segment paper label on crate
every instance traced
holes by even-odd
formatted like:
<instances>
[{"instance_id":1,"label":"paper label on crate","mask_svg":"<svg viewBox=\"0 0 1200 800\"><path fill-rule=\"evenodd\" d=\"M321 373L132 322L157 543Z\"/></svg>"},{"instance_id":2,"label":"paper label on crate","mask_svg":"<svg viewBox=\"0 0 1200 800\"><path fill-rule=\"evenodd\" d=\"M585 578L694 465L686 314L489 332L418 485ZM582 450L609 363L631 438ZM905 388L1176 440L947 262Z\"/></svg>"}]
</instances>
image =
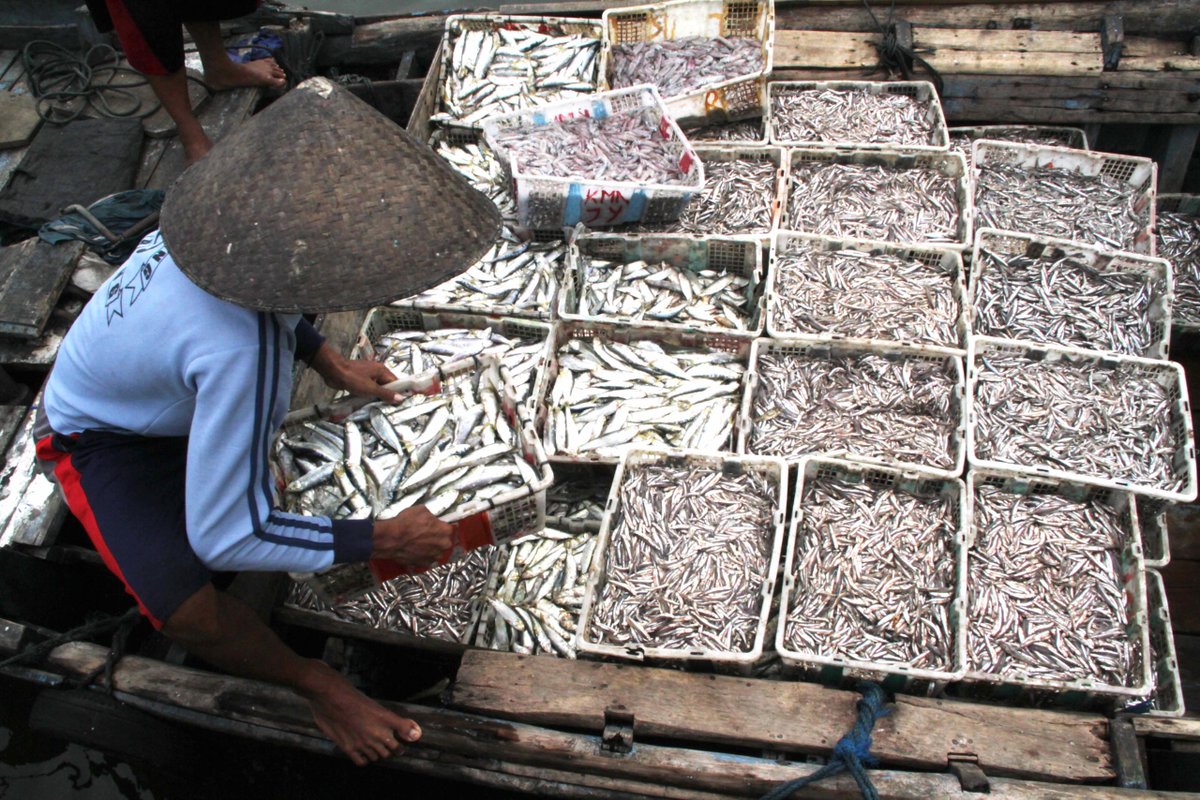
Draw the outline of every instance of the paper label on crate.
<instances>
[{"instance_id":1,"label":"paper label on crate","mask_svg":"<svg viewBox=\"0 0 1200 800\"><path fill-rule=\"evenodd\" d=\"M643 190L628 191L592 185L570 184L563 220L565 227L581 223L590 227L615 225L640 220L644 214L647 198Z\"/></svg>"}]
</instances>

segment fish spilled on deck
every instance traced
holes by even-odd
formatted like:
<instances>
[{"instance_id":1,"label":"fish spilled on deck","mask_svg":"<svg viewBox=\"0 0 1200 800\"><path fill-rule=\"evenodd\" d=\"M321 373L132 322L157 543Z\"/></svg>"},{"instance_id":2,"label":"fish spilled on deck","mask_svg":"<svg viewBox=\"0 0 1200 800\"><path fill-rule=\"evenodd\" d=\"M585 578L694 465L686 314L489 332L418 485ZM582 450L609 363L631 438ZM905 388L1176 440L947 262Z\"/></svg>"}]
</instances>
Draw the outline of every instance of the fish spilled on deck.
<instances>
[{"instance_id":1,"label":"fish spilled on deck","mask_svg":"<svg viewBox=\"0 0 1200 800\"><path fill-rule=\"evenodd\" d=\"M756 39L741 37L704 37L690 36L669 40L645 41L614 45L612 49L612 88L617 89L647 83L655 85L665 100L737 77L759 74L764 69L763 44Z\"/></svg>"},{"instance_id":2,"label":"fish spilled on deck","mask_svg":"<svg viewBox=\"0 0 1200 800\"><path fill-rule=\"evenodd\" d=\"M677 268L664 261L653 265L641 260L622 263L582 256L585 260L582 287L577 312L588 316L633 321L647 320L725 328L732 330L746 330L751 320L749 296L749 279L722 271L708 269L697 271Z\"/></svg>"},{"instance_id":3,"label":"fish spilled on deck","mask_svg":"<svg viewBox=\"0 0 1200 800\"><path fill-rule=\"evenodd\" d=\"M901 94L876 94L865 90L821 88L805 89L776 89L771 96L772 133L775 141L783 143L843 142L927 146L933 145L936 115L931 112L931 103Z\"/></svg>"}]
</instances>

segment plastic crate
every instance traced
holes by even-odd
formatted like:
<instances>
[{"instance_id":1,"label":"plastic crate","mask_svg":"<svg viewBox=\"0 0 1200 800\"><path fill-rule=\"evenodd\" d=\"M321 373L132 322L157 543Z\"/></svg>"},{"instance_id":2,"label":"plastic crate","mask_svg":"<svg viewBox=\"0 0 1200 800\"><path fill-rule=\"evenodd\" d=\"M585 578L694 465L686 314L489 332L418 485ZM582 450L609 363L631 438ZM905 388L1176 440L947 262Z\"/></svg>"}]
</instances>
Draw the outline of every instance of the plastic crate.
<instances>
[{"instance_id":1,"label":"plastic crate","mask_svg":"<svg viewBox=\"0 0 1200 800\"><path fill-rule=\"evenodd\" d=\"M1168 526L1168 503L1143 497L1137 497L1137 507L1144 561L1147 568L1162 569L1170 562L1170 556Z\"/></svg>"},{"instance_id":2,"label":"plastic crate","mask_svg":"<svg viewBox=\"0 0 1200 800\"><path fill-rule=\"evenodd\" d=\"M791 147L848 148L859 150L886 149L910 152L947 152L949 141L946 121L937 92L932 83L925 81L906 81L884 82L862 81L775 81L768 84L767 124L769 141L776 145ZM837 92L864 92L871 95L900 95L910 97L916 102L929 104L925 120L932 126L929 144L917 145L884 142L825 140L796 140L783 138L776 129L774 106L774 97L780 94L806 90L829 90Z\"/></svg>"},{"instance_id":3,"label":"plastic crate","mask_svg":"<svg viewBox=\"0 0 1200 800\"><path fill-rule=\"evenodd\" d=\"M1078 501L1095 501L1110 506L1118 512L1127 535L1120 554L1121 576L1124 583L1129 636L1133 651L1130 686L1113 686L1092 679L1058 680L1030 677L1016 671L1004 675L970 670L970 662L955 693L965 697L1038 705L1055 705L1081 709L1116 709L1129 702L1146 696L1151 687L1150 645L1146 607L1146 583L1141 544L1138 538L1137 514L1133 496L1127 492L1070 480L1055 480L1021 474L1011 470L971 469L967 476L968 509L966 526L968 558L966 613L970 614L969 600L972 590L969 571L970 553L975 541L975 486L996 486L1008 493L1023 495L1034 494L1060 495Z\"/></svg>"},{"instance_id":4,"label":"plastic crate","mask_svg":"<svg viewBox=\"0 0 1200 800\"><path fill-rule=\"evenodd\" d=\"M790 175L800 163L846 164L883 167L900 170L913 169L929 169L937 171L954 182L959 216L953 243L922 242L921 245L948 246L968 249L972 240L973 218L973 193L965 160L959 154L947 152L908 152L895 149L845 150L827 149L797 149L789 150L789 179L781 195L782 206L781 229L803 231L794 224L789 210L791 181Z\"/></svg>"},{"instance_id":5,"label":"plastic crate","mask_svg":"<svg viewBox=\"0 0 1200 800\"><path fill-rule=\"evenodd\" d=\"M764 108L760 110L761 116L750 117L740 121L745 123L756 122L757 131L754 135L741 138L720 139L708 138L705 132L713 132L713 127L707 126L703 127L689 126L684 128L685 133L696 147L726 146L745 147L752 147L765 146L769 144L768 133ZM739 121L735 121L727 124L735 124Z\"/></svg>"},{"instance_id":6,"label":"plastic crate","mask_svg":"<svg viewBox=\"0 0 1200 800\"><path fill-rule=\"evenodd\" d=\"M1186 712L1179 667L1164 582L1159 571L1152 569L1146 569L1146 583L1150 649L1154 680L1154 691L1145 713L1151 716L1182 717Z\"/></svg>"},{"instance_id":7,"label":"plastic crate","mask_svg":"<svg viewBox=\"0 0 1200 800\"><path fill-rule=\"evenodd\" d=\"M835 341L866 345L899 346L917 345L925 352L944 352L952 355L965 356L968 333L967 294L962 254L957 249L930 245L911 245L847 238L839 238L781 230L776 233L773 244L774 262L768 276L767 287L766 334L773 338L824 342ZM916 260L931 267L937 266L946 274L954 299L959 305L959 313L955 325L958 336L958 346L947 346L882 339L850 337L834 332L809 333L783 329L772 307L772 301L778 294L779 257L805 251L825 252L843 250L890 254L901 258Z\"/></svg>"},{"instance_id":8,"label":"plastic crate","mask_svg":"<svg viewBox=\"0 0 1200 800\"><path fill-rule=\"evenodd\" d=\"M904 470L867 465L853 461L821 457L808 457L800 460L786 551L779 626L776 633L776 648L785 666L807 679L834 686L851 686L862 680L876 681L889 691L922 694L940 694L945 687L962 676L965 650L966 554L964 528L966 517L966 489L962 479L950 479L917 470ZM875 488L921 496L942 496L951 502L956 521L954 538L955 560L955 595L950 607L952 664L950 670L926 670L884 662L863 661L822 653L791 651L785 644L786 623L792 592L796 589L793 569L798 543L799 525L804 512L804 490L807 482L825 477L867 484Z\"/></svg>"},{"instance_id":9,"label":"plastic crate","mask_svg":"<svg viewBox=\"0 0 1200 800\"><path fill-rule=\"evenodd\" d=\"M1162 213L1172 213L1192 217L1200 218L1200 195L1184 194L1159 194L1156 198L1156 220ZM1180 314L1178 307L1172 318L1172 325L1175 330L1186 332L1200 332L1200 318L1190 319ZM1194 283L1190 277L1184 274L1179 264L1172 263L1175 277L1176 295L1181 291L1180 284L1185 282ZM1162 250L1158 245L1158 226L1156 221L1156 253Z\"/></svg>"},{"instance_id":10,"label":"plastic crate","mask_svg":"<svg viewBox=\"0 0 1200 800\"><path fill-rule=\"evenodd\" d=\"M972 334L1006 339L1005 332L980 332L977 327L979 286L988 267L980 253L985 250L1004 256L1024 255L1037 260L1057 260L1068 256L1100 271L1138 274L1143 280L1143 287L1154 294L1147 313L1151 323L1151 342L1144 352L1123 354L1154 359L1167 359L1172 321L1173 282L1171 265L1162 259L1128 253L1107 251L1080 243L1029 234L983 228L976 232L970 280L970 317ZM1074 348L1113 352L1107 348L1079 343L1061 345ZM1074 316L1074 312L1066 306L1063 316Z\"/></svg>"},{"instance_id":11,"label":"plastic crate","mask_svg":"<svg viewBox=\"0 0 1200 800\"><path fill-rule=\"evenodd\" d=\"M1023 135L1055 140L1057 146L1081 150L1090 150L1084 129L1069 127L1030 125L992 125L971 127L965 126L948 128L948 137L950 149L964 154L968 161L968 166L972 166L971 143L977 140L984 139L1025 143L1011 137ZM965 150L960 151L954 146L955 138L966 137L969 142Z\"/></svg>"},{"instance_id":12,"label":"plastic crate","mask_svg":"<svg viewBox=\"0 0 1200 800\"><path fill-rule=\"evenodd\" d=\"M585 100L552 104L536 109L488 119L484 124L484 136L513 180L517 201L519 223L529 228L550 229L585 224L593 228L638 221L667 221L676 219L692 196L705 187L703 165L677 124L668 114L656 89L644 85L592 95ZM530 126L554 125L579 117L603 118L614 115L640 115L654 126L658 135L670 142L678 155L679 165L687 180L686 184L667 184L639 181L610 181L588 177L559 177L524 174L508 149L497 144L497 138L503 131Z\"/></svg>"},{"instance_id":13,"label":"plastic crate","mask_svg":"<svg viewBox=\"0 0 1200 800\"><path fill-rule=\"evenodd\" d=\"M570 533L587 532L599 532L603 520L577 520L565 515L555 514L555 498L559 492L575 490L604 506L610 493L614 477L615 465L586 462L566 462L552 456L550 461L555 480L547 492L547 503L546 526Z\"/></svg>"},{"instance_id":14,"label":"plastic crate","mask_svg":"<svg viewBox=\"0 0 1200 800\"><path fill-rule=\"evenodd\" d=\"M986 337L972 337L968 351L967 388L967 445L972 468L1020 472L1028 475L1031 480L1044 478L1086 483L1134 493L1154 499L1178 502L1192 502L1197 495L1197 473L1191 414L1183 368L1174 362L1147 359ZM1019 356L1032 363L1043 361L1064 361L1094 365L1096 370L1112 369L1119 365L1130 365L1152 376L1173 398L1170 425L1178 442L1172 465L1174 476L1183 481L1183 488L1177 491L1133 482L1118 476L1085 474L1062 469L1046 464L1019 464L980 458L976 450L975 429L978 413L974 397L978 373L977 361L994 353Z\"/></svg>"},{"instance_id":15,"label":"plastic crate","mask_svg":"<svg viewBox=\"0 0 1200 800\"><path fill-rule=\"evenodd\" d=\"M879 467L918 470L940 478L953 479L962 473L966 456L964 377L962 359L947 353L915 345L904 346L893 344L888 346L840 341L819 342L789 339L755 339L750 356L750 367L739 420L735 430L738 436L738 453L749 454L748 448L754 427L753 404L759 381L758 364L761 355L766 353L822 359L869 354L900 361L922 361L939 363L953 375L955 387L951 398L952 412L958 419L950 442L953 465L947 469L925 464L881 459L844 451L812 451L787 458L789 464L797 464L806 457L840 458Z\"/></svg>"},{"instance_id":16,"label":"plastic crate","mask_svg":"<svg viewBox=\"0 0 1200 800\"><path fill-rule=\"evenodd\" d=\"M765 78L772 70L775 21L773 0L678 0L659 4L632 6L606 10L602 15L604 42L601 57L601 77L606 88L611 86L614 46L645 41L667 41L690 36L755 38L762 43L763 69L722 81L673 97L666 98L667 110L675 118L689 124L713 124L763 114L766 95Z\"/></svg>"},{"instance_id":17,"label":"plastic crate","mask_svg":"<svg viewBox=\"0 0 1200 800\"><path fill-rule=\"evenodd\" d=\"M751 338L761 335L764 322L765 288L763 281L763 255L759 242L723 237L698 237L683 235L628 235L589 233L578 236L569 248L566 264L568 276L560 293L559 318L588 324L594 322L631 323L648 329L693 331ZM747 330L741 331L713 324L677 323L647 319L632 320L624 317L592 316L579 311L586 279L586 268L591 257L626 264L634 261L665 262L678 269L696 272L712 269L749 279L747 303L751 314Z\"/></svg>"},{"instance_id":18,"label":"plastic crate","mask_svg":"<svg viewBox=\"0 0 1200 800\"><path fill-rule=\"evenodd\" d=\"M780 560L780 549L784 539L788 492L788 467L782 459L726 454L714 454L684 450L635 450L626 451L618 465L589 575L576 641L578 651L582 654L626 660L670 663L689 662L708 662L717 670L747 673L762 654ZM729 474L751 473L766 476L776 490L777 505L774 514L771 554L760 592L761 604L753 648L746 652L726 652L700 648L681 649L603 644L586 639L593 608L606 578L606 554L619 508L620 490L627 472L632 468L657 464L687 466L700 465Z\"/></svg>"},{"instance_id":19,"label":"plastic crate","mask_svg":"<svg viewBox=\"0 0 1200 800\"><path fill-rule=\"evenodd\" d=\"M976 180L980 171L994 164L1013 166L1029 171L1039 167L1053 168L1089 177L1105 176L1132 186L1137 194L1132 206L1137 213L1148 208L1148 224L1136 234L1131 247L1114 248L1153 256L1155 252L1154 226L1157 167L1152 159L1062 148L1024 145L999 141L979 140L972 145L973 172ZM1041 233L1037 231L1022 231L1026 233ZM1102 242L1088 242L1102 246Z\"/></svg>"}]
</instances>

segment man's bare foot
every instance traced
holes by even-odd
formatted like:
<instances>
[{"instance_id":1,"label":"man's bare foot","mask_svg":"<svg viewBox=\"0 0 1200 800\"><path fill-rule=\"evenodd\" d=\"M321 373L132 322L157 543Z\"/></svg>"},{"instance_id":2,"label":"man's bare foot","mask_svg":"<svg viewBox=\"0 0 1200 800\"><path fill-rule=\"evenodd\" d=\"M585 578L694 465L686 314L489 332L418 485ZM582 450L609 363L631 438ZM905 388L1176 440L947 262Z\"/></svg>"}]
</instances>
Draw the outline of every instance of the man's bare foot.
<instances>
[{"instance_id":1,"label":"man's bare foot","mask_svg":"<svg viewBox=\"0 0 1200 800\"><path fill-rule=\"evenodd\" d=\"M417 741L421 735L420 726L388 710L357 690L341 675L321 662L314 662L313 669L319 674L315 689L303 694L309 702L317 727L359 766L390 756L400 749L403 743Z\"/></svg>"},{"instance_id":2,"label":"man's bare foot","mask_svg":"<svg viewBox=\"0 0 1200 800\"><path fill-rule=\"evenodd\" d=\"M205 82L214 90L221 90L245 87L282 88L286 82L286 75L272 57L243 63L239 63L225 58L210 64L204 63Z\"/></svg>"}]
</instances>

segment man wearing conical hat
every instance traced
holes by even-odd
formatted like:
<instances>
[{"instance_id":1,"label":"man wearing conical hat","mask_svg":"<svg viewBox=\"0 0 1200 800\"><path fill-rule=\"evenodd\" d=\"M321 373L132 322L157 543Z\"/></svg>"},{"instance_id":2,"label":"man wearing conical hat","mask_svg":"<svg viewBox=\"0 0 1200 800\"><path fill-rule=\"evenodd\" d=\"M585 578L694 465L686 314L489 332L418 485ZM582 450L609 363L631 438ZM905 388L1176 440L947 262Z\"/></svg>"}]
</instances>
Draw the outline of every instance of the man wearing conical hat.
<instances>
[{"instance_id":1,"label":"man wearing conical hat","mask_svg":"<svg viewBox=\"0 0 1200 800\"><path fill-rule=\"evenodd\" d=\"M340 563L379 557L425 566L451 545L451 528L419 506L390 519L340 520L286 513L275 507L267 449L289 406L294 359L304 359L332 387L393 401L399 399L381 387L395 377L379 364L344 360L300 314L366 307L417 293L467 269L491 246L499 230L499 212L426 147L343 89L314 78L261 112L181 176L166 196L161 225L96 293L63 341L39 414L38 456L51 465L73 511L112 572L122 580L152 624L196 655L227 671L288 686L307 698L319 727L360 766L420 737L419 727L365 697L326 664L296 655L242 603L212 586L211 572L241 570L318 571Z\"/></svg>"}]
</instances>

